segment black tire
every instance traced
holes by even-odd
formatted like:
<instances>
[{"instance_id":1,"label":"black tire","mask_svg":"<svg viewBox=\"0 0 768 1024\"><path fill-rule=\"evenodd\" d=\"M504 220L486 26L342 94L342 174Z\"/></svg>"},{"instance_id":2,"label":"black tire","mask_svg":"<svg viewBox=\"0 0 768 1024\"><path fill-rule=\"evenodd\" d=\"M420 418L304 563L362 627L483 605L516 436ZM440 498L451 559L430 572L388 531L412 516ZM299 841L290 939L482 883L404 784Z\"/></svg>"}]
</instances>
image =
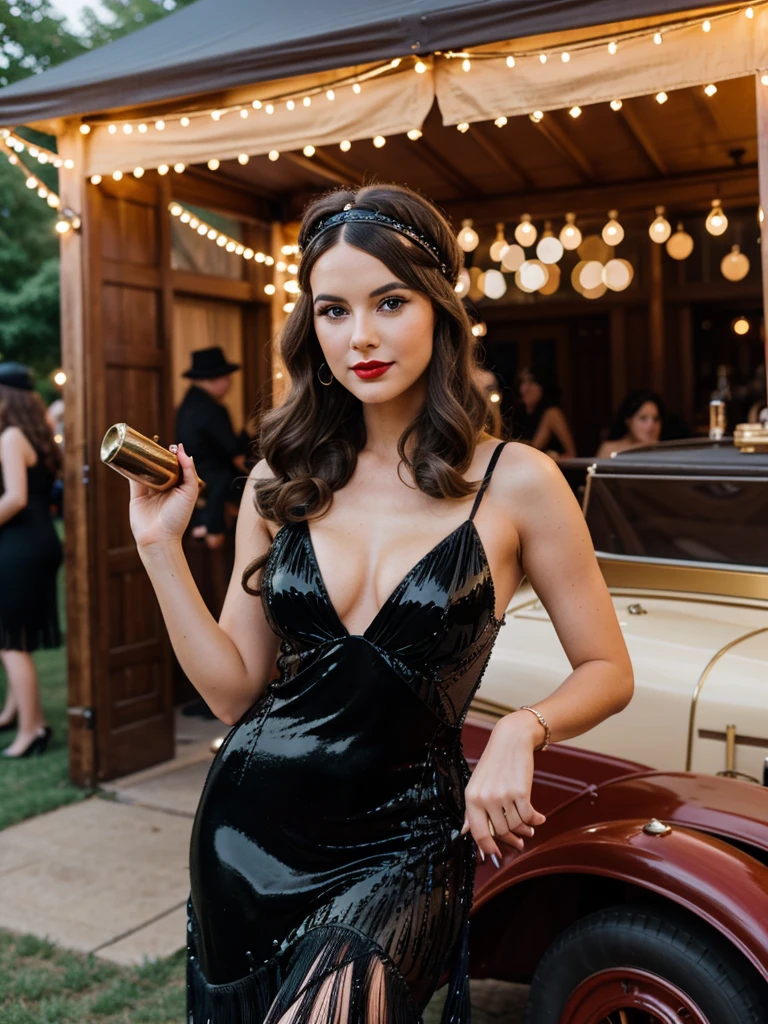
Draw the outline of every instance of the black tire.
<instances>
[{"instance_id":1,"label":"black tire","mask_svg":"<svg viewBox=\"0 0 768 1024\"><path fill-rule=\"evenodd\" d=\"M593 973L619 967L634 967L654 974L672 984L688 995L713 1024L768 1024L767 989L760 993L760 983L747 961L724 940L715 935L707 927L681 915L675 908L648 910L629 905L607 908L580 919L560 934L544 954L533 976L524 1024L560 1024L560 1015L576 987Z\"/></svg>"}]
</instances>

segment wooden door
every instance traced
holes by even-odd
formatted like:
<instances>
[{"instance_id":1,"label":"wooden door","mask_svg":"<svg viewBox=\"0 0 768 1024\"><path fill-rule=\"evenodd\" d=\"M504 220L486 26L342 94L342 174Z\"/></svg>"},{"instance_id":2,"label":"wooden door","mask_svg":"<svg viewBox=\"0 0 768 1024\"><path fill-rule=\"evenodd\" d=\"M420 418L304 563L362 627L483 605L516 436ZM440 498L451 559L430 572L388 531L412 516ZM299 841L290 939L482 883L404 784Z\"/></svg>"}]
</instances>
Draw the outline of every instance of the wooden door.
<instances>
[{"instance_id":1,"label":"wooden door","mask_svg":"<svg viewBox=\"0 0 768 1024\"><path fill-rule=\"evenodd\" d=\"M169 443L172 414L169 367L171 327L167 184L154 173L143 180L127 179L86 186L83 192L82 337L66 322L77 297L64 288L65 347L72 373L80 370L80 379L71 380L69 419L82 425L83 449L72 456L73 463L82 458L82 477L78 481L70 466L66 504L69 573L87 574L87 586L71 581L78 594L68 593L71 774L74 780L86 786L135 771L174 756L174 733L170 646L154 593L138 555L128 521L128 481L99 462L99 442L109 425L123 420L148 436L158 434L162 443Z\"/></svg>"}]
</instances>

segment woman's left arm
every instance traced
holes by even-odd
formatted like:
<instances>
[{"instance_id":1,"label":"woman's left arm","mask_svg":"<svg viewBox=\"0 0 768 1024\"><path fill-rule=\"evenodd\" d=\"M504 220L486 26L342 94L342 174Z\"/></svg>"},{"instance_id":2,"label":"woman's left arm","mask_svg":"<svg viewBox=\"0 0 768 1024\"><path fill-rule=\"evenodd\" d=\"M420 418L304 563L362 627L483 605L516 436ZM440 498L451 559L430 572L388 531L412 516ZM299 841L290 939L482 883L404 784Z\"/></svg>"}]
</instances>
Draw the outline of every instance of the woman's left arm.
<instances>
[{"instance_id":1,"label":"woman's left arm","mask_svg":"<svg viewBox=\"0 0 768 1024\"><path fill-rule=\"evenodd\" d=\"M634 688L632 667L610 595L596 560L591 538L579 505L555 462L531 449L516 445L507 459L501 459L495 475L497 507L515 509L513 516L519 539L521 567L548 613L573 670L553 693L533 705L550 726L552 743L582 734L629 705ZM499 719L467 788L467 824L483 853L500 856L488 820L497 838L522 849L522 839L546 819L530 805L534 751L545 739L544 729L534 714L522 709Z\"/></svg>"},{"instance_id":2,"label":"woman's left arm","mask_svg":"<svg viewBox=\"0 0 768 1024\"><path fill-rule=\"evenodd\" d=\"M0 500L0 527L26 507L28 500L27 469L24 453L24 437L20 428L13 426L6 428L0 435L0 460L2 466L4 490Z\"/></svg>"}]
</instances>

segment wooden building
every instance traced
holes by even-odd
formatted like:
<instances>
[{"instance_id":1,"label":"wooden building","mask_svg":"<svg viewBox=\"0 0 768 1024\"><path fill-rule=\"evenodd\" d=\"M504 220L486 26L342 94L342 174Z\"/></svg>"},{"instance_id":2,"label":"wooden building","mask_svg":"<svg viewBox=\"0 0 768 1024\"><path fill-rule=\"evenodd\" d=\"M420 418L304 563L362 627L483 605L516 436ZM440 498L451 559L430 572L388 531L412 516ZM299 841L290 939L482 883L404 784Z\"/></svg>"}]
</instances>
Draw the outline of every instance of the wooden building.
<instances>
[{"instance_id":1,"label":"wooden building","mask_svg":"<svg viewBox=\"0 0 768 1024\"><path fill-rule=\"evenodd\" d=\"M763 295L757 209L768 197L768 4L717 3L693 10L678 0L562 3L497 0L481 5L431 0L256 6L235 0L202 0L153 26L0 92L0 124L6 127L5 147L22 145L15 128L29 125L57 136L62 217L80 225L62 235L63 366L66 371L66 508L71 774L85 786L147 766L173 754L172 658L163 623L129 531L126 482L99 464L99 444L108 425L123 420L168 444L190 350L216 343L244 366L241 389L232 396L233 418L240 425L257 404L278 400L285 383L275 340L291 295L290 248L305 201L325 188L377 180L406 182L436 200L457 225L470 218L481 239L467 261L485 271L499 222L508 240L525 213L541 231L550 220L556 236L572 212L588 249L564 256L559 289L549 296L521 291L511 279L500 299L476 298L475 313L486 324L485 357L510 385L518 368L543 359L558 370L582 454L590 454L613 408L631 386L656 387L682 419L695 424L717 382L717 366L729 362L745 380L763 363ZM568 281L576 261L601 252L600 231L616 209L626 238L610 255L628 259L635 275L627 289L585 298ZM674 231L679 220L694 241L693 254L676 262L647 233L661 206ZM740 281L726 280L719 265L737 243L751 265ZM729 220L727 232L714 237L704 225L716 199ZM730 329L737 316L748 323L743 337Z\"/></svg>"}]
</instances>

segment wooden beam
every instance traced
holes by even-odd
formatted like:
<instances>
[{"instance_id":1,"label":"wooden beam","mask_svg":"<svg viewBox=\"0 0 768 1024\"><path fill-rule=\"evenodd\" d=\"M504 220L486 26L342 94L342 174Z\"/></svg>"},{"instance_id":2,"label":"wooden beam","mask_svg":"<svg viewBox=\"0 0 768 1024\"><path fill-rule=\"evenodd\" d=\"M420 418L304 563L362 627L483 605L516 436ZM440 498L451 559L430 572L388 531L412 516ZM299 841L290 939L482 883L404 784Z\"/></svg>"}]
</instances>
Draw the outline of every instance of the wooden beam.
<instances>
[{"instance_id":1,"label":"wooden beam","mask_svg":"<svg viewBox=\"0 0 768 1024\"><path fill-rule=\"evenodd\" d=\"M332 182L337 185L352 186L356 184L354 178L347 173L343 173L331 166L326 162L322 162L315 157L310 158L299 153L287 152L281 154L281 158L311 173L316 176Z\"/></svg>"},{"instance_id":2,"label":"wooden beam","mask_svg":"<svg viewBox=\"0 0 768 1024\"><path fill-rule=\"evenodd\" d=\"M588 182L594 182L598 177L590 161L577 145L570 138L558 122L554 114L548 112L541 121L535 123L536 128L546 137L553 147L573 165L574 165L584 180Z\"/></svg>"},{"instance_id":3,"label":"wooden beam","mask_svg":"<svg viewBox=\"0 0 768 1024\"><path fill-rule=\"evenodd\" d=\"M496 143L487 137L481 124L477 123L471 126L469 135L495 162L504 171L520 181L525 188L534 188L534 182L524 170L501 150Z\"/></svg>"},{"instance_id":4,"label":"wooden beam","mask_svg":"<svg viewBox=\"0 0 768 1024\"><path fill-rule=\"evenodd\" d=\"M461 200L444 200L440 206L452 217L472 217L478 222L494 223L509 218L511 212L523 210L540 219L558 219L567 210L574 210L580 216L603 216L608 208L616 208L625 213L634 211L645 212L661 202L677 212L709 211L715 187L724 203L747 205L758 201L758 177L756 165L745 165L739 168L731 167L657 179L644 179L592 187L549 190L534 190L475 198L473 192L464 193Z\"/></svg>"},{"instance_id":5,"label":"wooden beam","mask_svg":"<svg viewBox=\"0 0 768 1024\"><path fill-rule=\"evenodd\" d=\"M768 390L768 328L768 267L768 219L765 215L768 211L768 89L761 84L759 72L755 74L757 109L757 138L760 205L764 214L761 226L761 261L762 277L764 338L766 375L766 385Z\"/></svg>"},{"instance_id":6,"label":"wooden beam","mask_svg":"<svg viewBox=\"0 0 768 1024\"><path fill-rule=\"evenodd\" d=\"M478 185L467 178L455 168L422 137L413 143L413 148L414 155L444 181L454 188L462 196L474 195L482 192Z\"/></svg>"},{"instance_id":7,"label":"wooden beam","mask_svg":"<svg viewBox=\"0 0 768 1024\"><path fill-rule=\"evenodd\" d=\"M668 173L668 169L655 144L649 136L645 127L638 113L632 106L630 101L624 101L621 108L620 113L632 136L639 147L654 167L658 174L666 176Z\"/></svg>"}]
</instances>

